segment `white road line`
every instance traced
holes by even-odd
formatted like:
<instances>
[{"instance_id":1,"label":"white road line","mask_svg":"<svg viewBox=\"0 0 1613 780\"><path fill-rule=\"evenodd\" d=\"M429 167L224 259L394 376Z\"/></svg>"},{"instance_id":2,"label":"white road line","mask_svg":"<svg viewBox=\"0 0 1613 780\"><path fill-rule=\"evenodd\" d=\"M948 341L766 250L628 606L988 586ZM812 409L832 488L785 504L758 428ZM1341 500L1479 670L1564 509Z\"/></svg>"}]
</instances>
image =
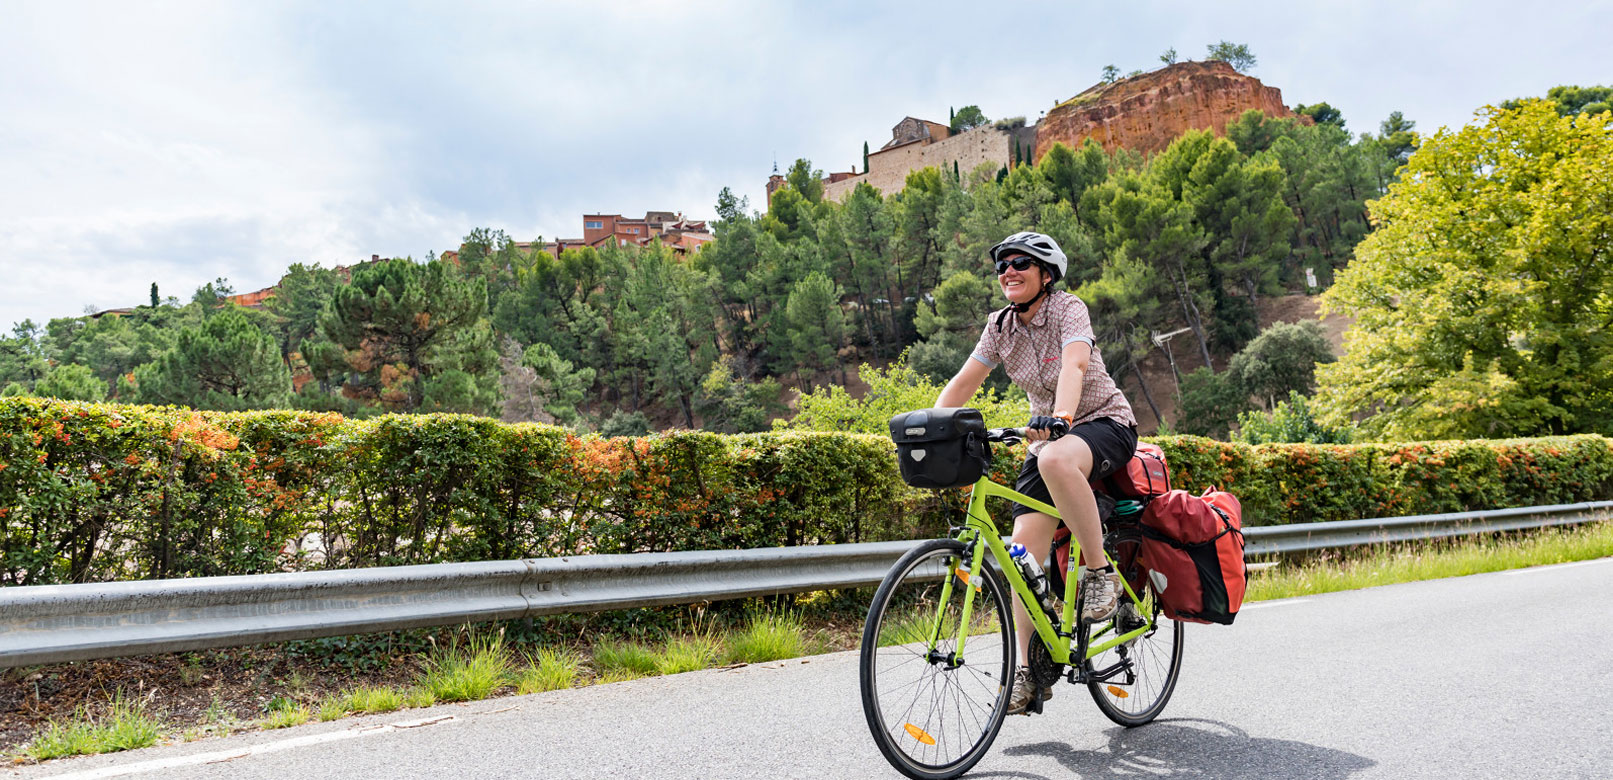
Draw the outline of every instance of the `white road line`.
<instances>
[{"instance_id":1,"label":"white road line","mask_svg":"<svg viewBox=\"0 0 1613 780\"><path fill-rule=\"evenodd\" d=\"M1602 558L1559 564L1548 565L1509 570L1500 573L1507 576L1536 573L1553 571L1575 567L1602 563L1613 562L1613 558Z\"/></svg>"},{"instance_id":2,"label":"white road line","mask_svg":"<svg viewBox=\"0 0 1613 780\"><path fill-rule=\"evenodd\" d=\"M450 715L304 736L249 746L242 748L154 760L51 776L52 780L88 780L124 776L178 767L223 762L302 747L388 733L398 730L454 721L459 718Z\"/></svg>"},{"instance_id":3,"label":"white road line","mask_svg":"<svg viewBox=\"0 0 1613 780\"><path fill-rule=\"evenodd\" d=\"M1311 599L1307 597L1301 597L1299 598L1293 598L1265 601L1256 602L1244 605L1240 611L1244 611L1266 607L1287 605L1303 603L1310 601Z\"/></svg>"}]
</instances>

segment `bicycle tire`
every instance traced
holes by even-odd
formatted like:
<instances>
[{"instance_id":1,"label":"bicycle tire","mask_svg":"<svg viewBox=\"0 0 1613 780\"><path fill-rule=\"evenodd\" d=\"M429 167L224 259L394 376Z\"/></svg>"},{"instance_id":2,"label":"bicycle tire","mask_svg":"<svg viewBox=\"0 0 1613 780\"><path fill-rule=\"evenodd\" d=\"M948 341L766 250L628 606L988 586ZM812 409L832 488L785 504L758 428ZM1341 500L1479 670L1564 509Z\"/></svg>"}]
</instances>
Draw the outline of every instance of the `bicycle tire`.
<instances>
[{"instance_id":1,"label":"bicycle tire","mask_svg":"<svg viewBox=\"0 0 1613 780\"><path fill-rule=\"evenodd\" d=\"M896 770L918 780L952 779L971 769L988 751L1004 721L1012 687L1015 656L1011 595L1001 574L988 564L977 579L969 623L981 632L969 634L962 665L946 660L955 648L962 598L967 586L954 571L968 569L970 548L957 540L933 540L910 551L899 560L875 592L864 628L859 665L861 696L866 720L878 748ZM954 584L945 605L938 599L947 578ZM939 634L935 653L928 654L928 637ZM935 632L936 616L941 616L941 631Z\"/></svg>"},{"instance_id":2,"label":"bicycle tire","mask_svg":"<svg viewBox=\"0 0 1613 780\"><path fill-rule=\"evenodd\" d=\"M1132 641L1105 651L1083 662L1089 692L1104 715L1117 724L1131 728L1149 723L1161 713L1169 700L1179 679L1183 652L1184 624L1165 616L1151 587L1138 594L1142 600L1141 614L1153 613L1154 629ZM1137 617L1125 615L1127 609L1134 610L1129 597L1121 593L1122 605L1110 619L1094 624L1081 626L1083 647L1095 632L1101 636L1117 636L1142 625ZM1125 675L1105 680L1094 679L1094 675L1124 660L1131 661L1131 678Z\"/></svg>"}]
</instances>

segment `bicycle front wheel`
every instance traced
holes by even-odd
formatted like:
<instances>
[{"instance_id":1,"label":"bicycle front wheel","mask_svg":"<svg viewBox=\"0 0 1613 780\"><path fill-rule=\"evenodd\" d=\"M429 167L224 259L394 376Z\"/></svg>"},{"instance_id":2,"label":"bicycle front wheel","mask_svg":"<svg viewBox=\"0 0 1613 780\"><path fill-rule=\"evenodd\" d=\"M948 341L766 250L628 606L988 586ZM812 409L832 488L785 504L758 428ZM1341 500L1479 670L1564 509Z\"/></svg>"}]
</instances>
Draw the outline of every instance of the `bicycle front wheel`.
<instances>
[{"instance_id":1,"label":"bicycle front wheel","mask_svg":"<svg viewBox=\"0 0 1613 780\"><path fill-rule=\"evenodd\" d=\"M999 573L986 565L972 583L965 581L970 565L969 548L957 540L935 540L916 547L899 560L874 594L863 633L860 662L861 693L866 720L879 749L897 770L914 779L955 778L970 769L987 751L1003 723L1011 690L1015 659L1010 593ZM967 595L971 596L962 652L957 648Z\"/></svg>"}]
</instances>

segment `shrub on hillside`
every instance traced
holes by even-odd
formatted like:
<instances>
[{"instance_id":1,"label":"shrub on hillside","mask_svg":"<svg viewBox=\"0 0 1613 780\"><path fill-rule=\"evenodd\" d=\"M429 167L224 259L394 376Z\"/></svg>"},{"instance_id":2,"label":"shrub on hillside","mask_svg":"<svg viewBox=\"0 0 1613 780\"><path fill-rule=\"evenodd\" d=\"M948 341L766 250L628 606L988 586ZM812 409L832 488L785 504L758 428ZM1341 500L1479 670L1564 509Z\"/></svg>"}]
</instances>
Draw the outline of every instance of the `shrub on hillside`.
<instances>
[{"instance_id":1,"label":"shrub on hillside","mask_svg":"<svg viewBox=\"0 0 1613 780\"><path fill-rule=\"evenodd\" d=\"M801 395L796 404L797 414L789 420L774 421L778 429L854 432L889 437L889 419L902 412L932 407L943 387L907 365L904 358L882 370L863 364L858 375L870 387L861 399L854 398L841 386L821 386ZM970 400L970 405L981 410L987 427L1011 427L1025 425L1030 416L1028 400L1016 393L1006 397L989 388L983 388Z\"/></svg>"},{"instance_id":2,"label":"shrub on hillside","mask_svg":"<svg viewBox=\"0 0 1613 780\"><path fill-rule=\"evenodd\" d=\"M1332 428L1316 421L1310 409L1308 397L1290 390L1288 399L1277 402L1270 412L1255 410L1238 415L1239 430L1234 436L1234 440L1249 444L1274 443L1327 443L1348 444L1353 437L1349 428Z\"/></svg>"}]
</instances>

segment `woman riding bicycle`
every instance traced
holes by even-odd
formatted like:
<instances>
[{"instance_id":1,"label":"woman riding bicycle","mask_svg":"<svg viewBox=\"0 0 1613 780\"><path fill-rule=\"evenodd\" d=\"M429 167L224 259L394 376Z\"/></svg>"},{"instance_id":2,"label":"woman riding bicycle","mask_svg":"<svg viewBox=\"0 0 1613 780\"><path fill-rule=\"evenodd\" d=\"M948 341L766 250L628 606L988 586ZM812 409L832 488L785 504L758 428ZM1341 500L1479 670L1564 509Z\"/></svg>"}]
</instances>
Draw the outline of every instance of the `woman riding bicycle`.
<instances>
[{"instance_id":1,"label":"woman riding bicycle","mask_svg":"<svg viewBox=\"0 0 1613 780\"><path fill-rule=\"evenodd\" d=\"M989 316L981 337L969 358L937 398L936 407L964 407L997 364L1003 364L1012 382L1027 393L1032 416L1028 425L1029 452L1014 489L1058 508L1087 561L1105 561L1099 511L1089 480L1106 476L1126 463L1136 448L1135 418L1129 404L1107 372L1096 345L1086 305L1071 293L1051 290L1065 275L1069 260L1051 237L1033 232L1019 232L990 249L1001 288L1010 305ZM1081 585L1080 619L1091 622L1106 619L1116 610L1119 580L1111 565L1089 570ZM1014 502L1012 539L1037 555L1049 550L1055 529L1054 518ZM1024 665L1017 669L1008 713L1023 713L1036 692ZM1019 657L1023 665L1033 630L1030 617L1016 598L1013 606ZM1063 427L1068 435L1050 442L1050 431ZM1043 701L1051 697L1050 687L1039 692Z\"/></svg>"}]
</instances>

